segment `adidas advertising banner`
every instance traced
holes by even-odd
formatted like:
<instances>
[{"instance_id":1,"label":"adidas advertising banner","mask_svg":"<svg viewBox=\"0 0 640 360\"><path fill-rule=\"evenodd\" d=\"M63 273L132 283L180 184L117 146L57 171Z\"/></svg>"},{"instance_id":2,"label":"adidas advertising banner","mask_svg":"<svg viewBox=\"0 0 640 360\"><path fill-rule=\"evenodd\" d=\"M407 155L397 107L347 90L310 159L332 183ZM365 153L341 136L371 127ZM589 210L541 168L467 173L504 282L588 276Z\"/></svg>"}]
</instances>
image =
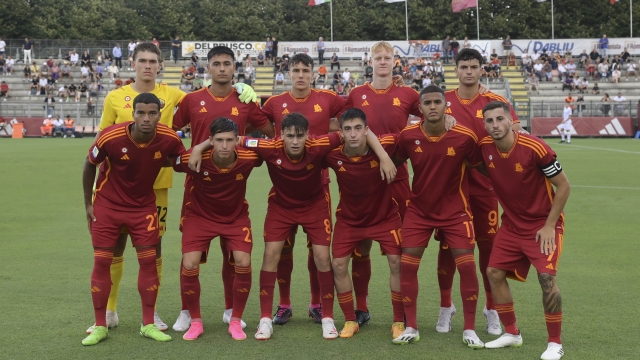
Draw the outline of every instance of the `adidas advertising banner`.
<instances>
[{"instance_id":1,"label":"adidas advertising banner","mask_svg":"<svg viewBox=\"0 0 640 360\"><path fill-rule=\"evenodd\" d=\"M635 134L634 125L634 120L630 117L572 117L571 122L570 129L572 136L595 136L618 137L630 137ZM562 117L535 117L531 119L531 134L537 136L560 136Z\"/></svg>"},{"instance_id":2,"label":"adidas advertising banner","mask_svg":"<svg viewBox=\"0 0 640 360\"><path fill-rule=\"evenodd\" d=\"M563 54L567 51L571 51L572 55L577 56L585 50L589 53L593 48L598 49L599 39L554 39L512 40L512 51L519 58L526 48L529 54L545 51L549 52L558 51ZM229 46L236 54L238 50L243 58L248 54L255 57L266 48L264 42L235 42L213 41L182 41L182 57L190 57L194 51L199 57L205 57L210 49L219 45ZM409 57L420 55L424 57L432 57L438 51L441 55L443 51L441 47L442 39L430 40L388 41L394 48L396 54ZM325 48L324 57L328 59L334 52L340 57L355 57L360 58L366 53L370 54L371 48L377 41L325 41ZM291 56L295 53L305 53L313 57L318 57L316 42L297 42L279 41L278 50L278 57L287 53ZM630 54L640 54L640 38L609 38L607 55L620 55L625 47ZM502 40L473 40L469 42L472 48L491 54L495 48L498 54L502 55ZM461 49L464 41L459 39Z\"/></svg>"}]
</instances>

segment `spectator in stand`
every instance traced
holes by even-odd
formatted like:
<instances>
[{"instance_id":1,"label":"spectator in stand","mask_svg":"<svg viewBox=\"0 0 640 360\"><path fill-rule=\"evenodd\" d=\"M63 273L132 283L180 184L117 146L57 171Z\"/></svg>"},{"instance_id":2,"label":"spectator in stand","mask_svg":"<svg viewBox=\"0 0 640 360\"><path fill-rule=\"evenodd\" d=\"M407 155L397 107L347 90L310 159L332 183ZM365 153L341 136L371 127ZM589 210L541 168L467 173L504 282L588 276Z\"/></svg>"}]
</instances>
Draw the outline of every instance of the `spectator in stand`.
<instances>
[{"instance_id":1,"label":"spectator in stand","mask_svg":"<svg viewBox=\"0 0 640 360\"><path fill-rule=\"evenodd\" d=\"M33 61L32 56L32 51L34 47L33 43L31 42L29 38L25 38L25 39L22 45L22 48L24 56L24 62L25 64L29 63Z\"/></svg>"},{"instance_id":2,"label":"spectator in stand","mask_svg":"<svg viewBox=\"0 0 640 360\"><path fill-rule=\"evenodd\" d=\"M48 115L43 121L43 126L42 124L41 129L42 137L50 137L52 136L53 128L53 122L52 115Z\"/></svg>"},{"instance_id":3,"label":"spectator in stand","mask_svg":"<svg viewBox=\"0 0 640 360\"><path fill-rule=\"evenodd\" d=\"M345 91L343 90L345 89L343 84L341 83L339 83L336 88L336 90L335 90L338 95L344 95Z\"/></svg>"},{"instance_id":4,"label":"spectator in stand","mask_svg":"<svg viewBox=\"0 0 640 360\"><path fill-rule=\"evenodd\" d=\"M273 43L270 36L267 36L265 43L265 54L267 62L268 64L271 60L272 62L272 53Z\"/></svg>"},{"instance_id":5,"label":"spectator in stand","mask_svg":"<svg viewBox=\"0 0 640 360\"><path fill-rule=\"evenodd\" d=\"M582 53L580 55L580 60L581 68L586 68L587 64L587 60L589 59L589 55L586 50L585 48Z\"/></svg>"},{"instance_id":6,"label":"spectator in stand","mask_svg":"<svg viewBox=\"0 0 640 360\"><path fill-rule=\"evenodd\" d=\"M160 44L158 40L154 37L151 42L152 43L157 46L159 50L160 47Z\"/></svg>"},{"instance_id":7,"label":"spectator in stand","mask_svg":"<svg viewBox=\"0 0 640 360\"><path fill-rule=\"evenodd\" d=\"M94 72L94 76L96 80L102 80L103 76L103 68L101 64L97 64L96 68Z\"/></svg>"},{"instance_id":8,"label":"spectator in stand","mask_svg":"<svg viewBox=\"0 0 640 360\"><path fill-rule=\"evenodd\" d=\"M569 73L567 69L563 63L559 63L561 64L558 64L558 69L557 67L559 79L562 81L562 77L565 76L565 77L569 77Z\"/></svg>"},{"instance_id":9,"label":"spectator in stand","mask_svg":"<svg viewBox=\"0 0 640 360\"><path fill-rule=\"evenodd\" d=\"M522 70L523 76L524 76L528 79L529 76L534 73L533 71L533 67L530 65L524 65L522 66Z\"/></svg>"},{"instance_id":10,"label":"spectator in stand","mask_svg":"<svg viewBox=\"0 0 640 360\"><path fill-rule=\"evenodd\" d=\"M119 44L116 44L113 49L112 52L115 64L121 71L122 68L122 51Z\"/></svg>"},{"instance_id":11,"label":"spectator in stand","mask_svg":"<svg viewBox=\"0 0 640 360\"><path fill-rule=\"evenodd\" d=\"M73 97L74 101L77 96L77 89L75 85L74 84L70 84L68 88L69 92L68 97L69 99ZM67 102L69 101L68 99Z\"/></svg>"},{"instance_id":12,"label":"spectator in stand","mask_svg":"<svg viewBox=\"0 0 640 360\"><path fill-rule=\"evenodd\" d=\"M123 86L123 82L119 75L116 75L116 79L114 81L115 89L119 89L120 88Z\"/></svg>"},{"instance_id":13,"label":"spectator in stand","mask_svg":"<svg viewBox=\"0 0 640 360\"><path fill-rule=\"evenodd\" d=\"M608 78L610 76L609 69L609 65L607 61L605 59L605 61L599 64L598 63L597 69L598 67L598 73L599 79L605 78L605 81L609 81Z\"/></svg>"},{"instance_id":14,"label":"spectator in stand","mask_svg":"<svg viewBox=\"0 0 640 360\"><path fill-rule=\"evenodd\" d=\"M190 67L187 71L187 72L183 77L183 83L187 89L191 89L193 85L193 80L194 82L195 76L193 70L192 71L193 67Z\"/></svg>"},{"instance_id":15,"label":"spectator in stand","mask_svg":"<svg viewBox=\"0 0 640 360\"><path fill-rule=\"evenodd\" d=\"M573 59L570 59L566 65L565 66L569 74L575 76L576 74L576 66Z\"/></svg>"},{"instance_id":16,"label":"spectator in stand","mask_svg":"<svg viewBox=\"0 0 640 360\"><path fill-rule=\"evenodd\" d=\"M84 82L85 81L90 81L89 67L87 66L82 66L80 70L81 72L81 76Z\"/></svg>"},{"instance_id":17,"label":"spectator in stand","mask_svg":"<svg viewBox=\"0 0 640 360\"><path fill-rule=\"evenodd\" d=\"M40 67L39 75L41 76L48 77L49 73L49 70L45 63L44 65Z\"/></svg>"},{"instance_id":18,"label":"spectator in stand","mask_svg":"<svg viewBox=\"0 0 640 360\"><path fill-rule=\"evenodd\" d=\"M273 42L272 51L272 56L273 58L277 58L278 56L278 46L279 42L277 41L275 37L272 37L272 44Z\"/></svg>"},{"instance_id":19,"label":"spectator in stand","mask_svg":"<svg viewBox=\"0 0 640 360\"><path fill-rule=\"evenodd\" d=\"M130 40L130 43L128 45L128 57L132 55L134 51L136 46L137 46L136 42L134 40Z\"/></svg>"},{"instance_id":20,"label":"spectator in stand","mask_svg":"<svg viewBox=\"0 0 640 360\"><path fill-rule=\"evenodd\" d=\"M248 53L247 56L245 58L245 68L253 67L252 60L251 56Z\"/></svg>"},{"instance_id":21,"label":"spectator in stand","mask_svg":"<svg viewBox=\"0 0 640 360\"><path fill-rule=\"evenodd\" d=\"M612 102L612 100L609 96L608 93L604 93L604 96L599 100L605 104L601 105L601 110L604 116L608 116L611 109L611 105L606 103Z\"/></svg>"},{"instance_id":22,"label":"spectator in stand","mask_svg":"<svg viewBox=\"0 0 640 360\"><path fill-rule=\"evenodd\" d=\"M332 86L335 90L335 88L340 82L340 75L338 71L335 71L334 75L333 76L332 82Z\"/></svg>"},{"instance_id":23,"label":"spectator in stand","mask_svg":"<svg viewBox=\"0 0 640 360\"><path fill-rule=\"evenodd\" d=\"M58 132L60 133L60 137L63 137L65 132L64 126L64 122L60 117L59 115L56 115L54 120L53 121L53 126L54 128L52 133L54 138L56 136Z\"/></svg>"},{"instance_id":24,"label":"spectator in stand","mask_svg":"<svg viewBox=\"0 0 640 360\"><path fill-rule=\"evenodd\" d=\"M46 93L48 86L48 81L46 77L42 76L39 78L38 87L38 94L42 95L46 95Z\"/></svg>"},{"instance_id":25,"label":"spectator in stand","mask_svg":"<svg viewBox=\"0 0 640 360\"><path fill-rule=\"evenodd\" d=\"M621 72L616 66L612 72L611 70L611 75L613 83L617 85L619 82L621 76Z\"/></svg>"},{"instance_id":26,"label":"spectator in stand","mask_svg":"<svg viewBox=\"0 0 640 360\"><path fill-rule=\"evenodd\" d=\"M60 69L57 64L55 62L51 68L50 67L51 75L55 81L58 81L60 78Z\"/></svg>"},{"instance_id":27,"label":"spectator in stand","mask_svg":"<svg viewBox=\"0 0 640 360\"><path fill-rule=\"evenodd\" d=\"M434 69L435 73L440 79L441 82L445 82L444 73L444 68L441 61L437 61Z\"/></svg>"},{"instance_id":28,"label":"spectator in stand","mask_svg":"<svg viewBox=\"0 0 640 360\"><path fill-rule=\"evenodd\" d=\"M550 66L551 64L552 71L558 69L558 61L554 55L553 53L549 60ZM561 80L561 77L560 78Z\"/></svg>"},{"instance_id":29,"label":"spectator in stand","mask_svg":"<svg viewBox=\"0 0 640 360\"><path fill-rule=\"evenodd\" d=\"M2 74L2 75L6 75L6 61L3 56L0 55L0 67Z\"/></svg>"},{"instance_id":30,"label":"spectator in stand","mask_svg":"<svg viewBox=\"0 0 640 360\"><path fill-rule=\"evenodd\" d=\"M508 67L508 61L511 54L512 44L511 38L508 34L505 39L504 39L502 43L503 51L503 56L505 60L505 63Z\"/></svg>"},{"instance_id":31,"label":"spectator in stand","mask_svg":"<svg viewBox=\"0 0 640 360\"><path fill-rule=\"evenodd\" d=\"M569 92L568 96L564 99L564 102L570 104L571 109L574 109L575 98L573 98L572 93L573 92Z\"/></svg>"},{"instance_id":32,"label":"spectator in stand","mask_svg":"<svg viewBox=\"0 0 640 360\"><path fill-rule=\"evenodd\" d=\"M336 53L332 53L334 54L331 57L330 62L331 66L331 70L333 70L334 66L337 66L337 69L340 70L340 62L338 57Z\"/></svg>"},{"instance_id":33,"label":"spectator in stand","mask_svg":"<svg viewBox=\"0 0 640 360\"><path fill-rule=\"evenodd\" d=\"M363 69L367 66L369 61L369 57L367 52L365 52L363 58L362 56L361 64L361 68Z\"/></svg>"},{"instance_id":34,"label":"spectator in stand","mask_svg":"<svg viewBox=\"0 0 640 360\"><path fill-rule=\"evenodd\" d=\"M52 75L49 75L47 78L47 93L55 91L55 85L56 81L53 79Z\"/></svg>"},{"instance_id":35,"label":"spectator in stand","mask_svg":"<svg viewBox=\"0 0 640 360\"><path fill-rule=\"evenodd\" d=\"M568 61L572 59L572 54L570 50L567 50L564 55L564 58L565 62L570 62Z\"/></svg>"},{"instance_id":36,"label":"spectator in stand","mask_svg":"<svg viewBox=\"0 0 640 360\"><path fill-rule=\"evenodd\" d=\"M83 97L88 98L88 90L86 85L84 84L86 83L81 83L81 84L77 92L76 91L76 96L75 101L77 102Z\"/></svg>"},{"instance_id":37,"label":"spectator in stand","mask_svg":"<svg viewBox=\"0 0 640 360\"><path fill-rule=\"evenodd\" d=\"M422 85L422 80L423 74L422 70L416 70L413 77L413 83L418 87L416 88L420 89Z\"/></svg>"},{"instance_id":38,"label":"spectator in stand","mask_svg":"<svg viewBox=\"0 0 640 360\"><path fill-rule=\"evenodd\" d=\"M5 55L6 43L0 36L0 55Z\"/></svg>"},{"instance_id":39,"label":"spectator in stand","mask_svg":"<svg viewBox=\"0 0 640 360\"><path fill-rule=\"evenodd\" d=\"M8 55L6 61L6 74L10 76L11 75L13 75L15 64L15 62L10 55Z\"/></svg>"},{"instance_id":40,"label":"spectator in stand","mask_svg":"<svg viewBox=\"0 0 640 360\"><path fill-rule=\"evenodd\" d=\"M410 74L412 74L410 66L407 63L403 68L403 79L406 80L410 80L412 75Z\"/></svg>"},{"instance_id":41,"label":"spectator in stand","mask_svg":"<svg viewBox=\"0 0 640 360\"><path fill-rule=\"evenodd\" d=\"M113 82L118 75L119 71L115 63L112 63L107 69L108 75L109 73L110 82Z\"/></svg>"},{"instance_id":42,"label":"spectator in stand","mask_svg":"<svg viewBox=\"0 0 640 360\"><path fill-rule=\"evenodd\" d=\"M319 39L316 45L318 53L319 64L323 64L324 60L325 43L324 42L322 37L319 37Z\"/></svg>"},{"instance_id":43,"label":"spectator in stand","mask_svg":"<svg viewBox=\"0 0 640 360\"><path fill-rule=\"evenodd\" d=\"M626 46L623 50L623 51L620 56L622 62L625 63L629 61L630 57L629 51L628 53Z\"/></svg>"},{"instance_id":44,"label":"spectator in stand","mask_svg":"<svg viewBox=\"0 0 640 360\"><path fill-rule=\"evenodd\" d=\"M279 71L283 71L282 66L282 60L280 57L276 57L274 61L274 73L276 73Z\"/></svg>"},{"instance_id":45,"label":"spectator in stand","mask_svg":"<svg viewBox=\"0 0 640 360\"><path fill-rule=\"evenodd\" d=\"M445 63L449 64L449 59L452 52L451 49L451 42L450 37L448 34L442 42L442 46L441 49L444 55L444 59Z\"/></svg>"},{"instance_id":46,"label":"spectator in stand","mask_svg":"<svg viewBox=\"0 0 640 360\"><path fill-rule=\"evenodd\" d=\"M71 68L68 61L64 61L62 66L60 69L61 78L66 78L72 80L73 78L71 72Z\"/></svg>"},{"instance_id":47,"label":"spectator in stand","mask_svg":"<svg viewBox=\"0 0 640 360\"><path fill-rule=\"evenodd\" d=\"M528 79L529 89L528 88L528 93L531 93L532 88L536 88L535 89L539 95L539 79L535 74L531 74ZM564 87L563 90L564 92Z\"/></svg>"},{"instance_id":48,"label":"spectator in stand","mask_svg":"<svg viewBox=\"0 0 640 360\"><path fill-rule=\"evenodd\" d=\"M250 86L254 78L255 73L255 69L251 66L245 68L245 82Z\"/></svg>"},{"instance_id":49,"label":"spectator in stand","mask_svg":"<svg viewBox=\"0 0 640 360\"><path fill-rule=\"evenodd\" d=\"M627 82L629 77L632 73L635 77L635 80L638 81L638 72L637 67L633 60L634 59L629 59L629 61L626 67L626 80Z\"/></svg>"},{"instance_id":50,"label":"spectator in stand","mask_svg":"<svg viewBox=\"0 0 640 360\"><path fill-rule=\"evenodd\" d=\"M501 76L501 63L499 58L497 57L495 58L493 58L491 62L494 75L494 77L500 78Z\"/></svg>"},{"instance_id":51,"label":"spectator in stand","mask_svg":"<svg viewBox=\"0 0 640 360\"><path fill-rule=\"evenodd\" d=\"M257 57L257 62L258 66L264 66L265 58L265 56L262 51L260 51Z\"/></svg>"},{"instance_id":52,"label":"spectator in stand","mask_svg":"<svg viewBox=\"0 0 640 360\"><path fill-rule=\"evenodd\" d=\"M551 59L549 55L547 53L544 49L540 55L541 62L542 61L550 61Z\"/></svg>"},{"instance_id":53,"label":"spectator in stand","mask_svg":"<svg viewBox=\"0 0 640 360\"><path fill-rule=\"evenodd\" d=\"M494 72L492 64L490 62L486 62L484 66L482 68L484 77L491 81L491 79L495 77L495 72Z\"/></svg>"},{"instance_id":54,"label":"spectator in stand","mask_svg":"<svg viewBox=\"0 0 640 360\"><path fill-rule=\"evenodd\" d=\"M171 48L172 52L172 56L174 60L174 65L178 61L180 54L179 54L181 46L181 42L179 36L176 36L172 42Z\"/></svg>"},{"instance_id":55,"label":"spectator in stand","mask_svg":"<svg viewBox=\"0 0 640 360\"><path fill-rule=\"evenodd\" d=\"M626 102L626 98L619 92L618 92L617 96L613 98L613 102L617 103L614 107L614 116L619 116L623 114L624 110L624 103Z\"/></svg>"},{"instance_id":56,"label":"spectator in stand","mask_svg":"<svg viewBox=\"0 0 640 360\"><path fill-rule=\"evenodd\" d=\"M569 89L569 91L571 91L575 89L575 81L573 77L574 76L567 76L563 82L562 83L562 91L563 93L565 89Z\"/></svg>"},{"instance_id":57,"label":"spectator in stand","mask_svg":"<svg viewBox=\"0 0 640 360\"><path fill-rule=\"evenodd\" d=\"M586 107L586 105L584 105L584 99L582 95L578 95L578 97L576 101L576 108L578 115L578 116L582 117L582 113L583 111Z\"/></svg>"},{"instance_id":58,"label":"spectator in stand","mask_svg":"<svg viewBox=\"0 0 640 360\"><path fill-rule=\"evenodd\" d=\"M199 67L198 66L198 63L199 59L195 51L192 54L190 59L191 65L192 66L195 68Z\"/></svg>"},{"instance_id":59,"label":"spectator in stand","mask_svg":"<svg viewBox=\"0 0 640 360\"><path fill-rule=\"evenodd\" d=\"M372 81L373 69L372 65L370 60L369 63L365 68L365 73L364 75L365 81ZM415 65L412 66L415 67Z\"/></svg>"},{"instance_id":60,"label":"spectator in stand","mask_svg":"<svg viewBox=\"0 0 640 360\"><path fill-rule=\"evenodd\" d=\"M7 101L9 95L10 89L8 84L4 81L0 82L0 97L4 97L3 101Z\"/></svg>"},{"instance_id":61,"label":"spectator in stand","mask_svg":"<svg viewBox=\"0 0 640 360\"><path fill-rule=\"evenodd\" d=\"M242 59L241 55L241 51L239 50L237 50L235 58L236 60L235 65L237 70L243 67Z\"/></svg>"},{"instance_id":62,"label":"spectator in stand","mask_svg":"<svg viewBox=\"0 0 640 360\"><path fill-rule=\"evenodd\" d=\"M55 99L53 98L53 94L49 93L45 99L43 101L45 105L43 107L46 111L49 116L53 115L55 111Z\"/></svg>"},{"instance_id":63,"label":"spectator in stand","mask_svg":"<svg viewBox=\"0 0 640 360\"><path fill-rule=\"evenodd\" d=\"M79 59L79 55L76 53L75 49L71 51L70 58L70 62L73 67L75 67L78 63Z\"/></svg>"},{"instance_id":64,"label":"spectator in stand","mask_svg":"<svg viewBox=\"0 0 640 360\"><path fill-rule=\"evenodd\" d=\"M532 67L533 65L533 61L530 54L528 53L528 49L525 48L522 55L521 54L521 59L523 67L526 66Z\"/></svg>"},{"instance_id":65,"label":"spectator in stand","mask_svg":"<svg viewBox=\"0 0 640 360\"><path fill-rule=\"evenodd\" d=\"M95 110L95 100L92 96L88 96L87 99L87 114L92 116Z\"/></svg>"},{"instance_id":66,"label":"spectator in stand","mask_svg":"<svg viewBox=\"0 0 640 360\"><path fill-rule=\"evenodd\" d=\"M546 79L546 81L550 81L554 80L552 78L553 74L552 72L552 68L548 60L544 62L543 71L544 72Z\"/></svg>"},{"instance_id":67,"label":"spectator in stand","mask_svg":"<svg viewBox=\"0 0 640 360\"><path fill-rule=\"evenodd\" d=\"M349 68L345 68L345 70L342 74L342 84L346 86L346 85L351 79L351 74L348 69Z\"/></svg>"},{"instance_id":68,"label":"spectator in stand","mask_svg":"<svg viewBox=\"0 0 640 360\"><path fill-rule=\"evenodd\" d=\"M412 44L412 45L414 53L414 57L417 57L415 58L422 56L422 51L423 47L421 43L416 42Z\"/></svg>"},{"instance_id":69,"label":"spectator in stand","mask_svg":"<svg viewBox=\"0 0 640 360\"><path fill-rule=\"evenodd\" d=\"M599 41L599 48L602 55L606 57L607 55L609 40L606 34L603 34L601 39Z\"/></svg>"},{"instance_id":70,"label":"spectator in stand","mask_svg":"<svg viewBox=\"0 0 640 360\"><path fill-rule=\"evenodd\" d=\"M454 36L450 44L453 53L453 57L454 59L456 55L457 56L459 49L460 45L455 36Z\"/></svg>"},{"instance_id":71,"label":"spectator in stand","mask_svg":"<svg viewBox=\"0 0 640 360\"><path fill-rule=\"evenodd\" d=\"M356 85L354 81L350 81L345 88L345 95L349 95L352 90L356 87Z\"/></svg>"},{"instance_id":72,"label":"spectator in stand","mask_svg":"<svg viewBox=\"0 0 640 360\"><path fill-rule=\"evenodd\" d=\"M87 50L85 50L81 58L81 66L89 66L91 63L91 58Z\"/></svg>"},{"instance_id":73,"label":"spectator in stand","mask_svg":"<svg viewBox=\"0 0 640 360\"><path fill-rule=\"evenodd\" d=\"M600 55L596 49L597 48L593 48L589 54L589 58L593 61L595 62L596 61L600 58Z\"/></svg>"},{"instance_id":74,"label":"spectator in stand","mask_svg":"<svg viewBox=\"0 0 640 360\"><path fill-rule=\"evenodd\" d=\"M464 39L463 46L465 48L471 48L472 46L467 36L466 35Z\"/></svg>"},{"instance_id":75,"label":"spectator in stand","mask_svg":"<svg viewBox=\"0 0 640 360\"><path fill-rule=\"evenodd\" d=\"M284 74L280 71L279 70L275 76L275 86L281 85L283 89L284 87Z\"/></svg>"},{"instance_id":76,"label":"spectator in stand","mask_svg":"<svg viewBox=\"0 0 640 360\"><path fill-rule=\"evenodd\" d=\"M431 85L432 83L432 79L430 75L425 75L427 76L423 76L422 83L422 88L424 88Z\"/></svg>"},{"instance_id":77,"label":"spectator in stand","mask_svg":"<svg viewBox=\"0 0 640 360\"><path fill-rule=\"evenodd\" d=\"M327 67L324 65L320 65L320 66L318 69L318 73L315 78L314 82L316 82L320 79L323 79L323 83L326 84L327 84L328 80L327 72Z\"/></svg>"},{"instance_id":78,"label":"spectator in stand","mask_svg":"<svg viewBox=\"0 0 640 360\"><path fill-rule=\"evenodd\" d=\"M67 115L65 120L64 121L64 127L65 125L64 134L64 138L66 138L69 134L73 139L75 136L75 123L74 119L72 119L70 115Z\"/></svg>"},{"instance_id":79,"label":"spectator in stand","mask_svg":"<svg viewBox=\"0 0 640 360\"><path fill-rule=\"evenodd\" d=\"M69 102L68 101L69 95L68 87L65 85L63 86L61 86L58 90L57 96L58 96L60 102L65 101Z\"/></svg>"},{"instance_id":80,"label":"spectator in stand","mask_svg":"<svg viewBox=\"0 0 640 360\"><path fill-rule=\"evenodd\" d=\"M578 89L580 92L582 94L589 91L588 90L589 83L586 77L585 76L580 84L579 89Z\"/></svg>"},{"instance_id":81,"label":"spectator in stand","mask_svg":"<svg viewBox=\"0 0 640 360\"><path fill-rule=\"evenodd\" d=\"M595 79L597 70L596 65L594 60L589 59L586 71L588 76L592 79Z\"/></svg>"},{"instance_id":82,"label":"spectator in stand","mask_svg":"<svg viewBox=\"0 0 640 360\"><path fill-rule=\"evenodd\" d=\"M131 55L129 55L128 60L128 70L131 71L133 70L133 65L134 61L133 60L133 56Z\"/></svg>"}]
</instances>

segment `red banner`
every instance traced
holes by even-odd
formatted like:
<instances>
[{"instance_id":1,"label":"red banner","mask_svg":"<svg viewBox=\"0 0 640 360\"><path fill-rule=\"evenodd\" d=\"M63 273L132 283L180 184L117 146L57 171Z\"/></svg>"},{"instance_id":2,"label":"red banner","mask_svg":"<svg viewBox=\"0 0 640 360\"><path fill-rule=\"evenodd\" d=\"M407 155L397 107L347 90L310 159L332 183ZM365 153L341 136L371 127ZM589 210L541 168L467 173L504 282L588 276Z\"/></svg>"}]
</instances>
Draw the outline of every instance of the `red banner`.
<instances>
[{"instance_id":1,"label":"red banner","mask_svg":"<svg viewBox=\"0 0 640 360\"><path fill-rule=\"evenodd\" d=\"M622 137L629 137L635 135L634 123L632 117L572 117L571 134L577 136L599 136ZM560 136L562 117L535 117L531 119L531 131L532 135L541 136Z\"/></svg>"},{"instance_id":2,"label":"red banner","mask_svg":"<svg viewBox=\"0 0 640 360\"><path fill-rule=\"evenodd\" d=\"M477 1L479 0L452 0L452 8L453 12L459 12L467 8L476 7L477 5Z\"/></svg>"}]
</instances>

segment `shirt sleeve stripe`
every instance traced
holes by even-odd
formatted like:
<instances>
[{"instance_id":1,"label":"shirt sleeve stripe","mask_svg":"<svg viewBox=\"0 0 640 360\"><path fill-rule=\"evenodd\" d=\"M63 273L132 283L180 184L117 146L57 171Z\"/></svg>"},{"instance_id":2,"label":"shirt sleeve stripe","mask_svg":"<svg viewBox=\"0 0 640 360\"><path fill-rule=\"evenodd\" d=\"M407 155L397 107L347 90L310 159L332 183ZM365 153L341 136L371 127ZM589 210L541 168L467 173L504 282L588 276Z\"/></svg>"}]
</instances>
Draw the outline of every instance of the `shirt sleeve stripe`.
<instances>
[{"instance_id":1,"label":"shirt sleeve stripe","mask_svg":"<svg viewBox=\"0 0 640 360\"><path fill-rule=\"evenodd\" d=\"M102 148L104 144L110 140L114 139L119 137L126 136L126 132L124 130L117 132L110 132L101 137L98 141L98 145L101 149Z\"/></svg>"},{"instance_id":2,"label":"shirt sleeve stripe","mask_svg":"<svg viewBox=\"0 0 640 360\"><path fill-rule=\"evenodd\" d=\"M540 154L542 154L542 156L546 155L547 153L546 149L539 143L535 141L528 138L520 137L519 142L526 143L524 144L528 144L532 147L533 147L537 148Z\"/></svg>"},{"instance_id":3,"label":"shirt sleeve stripe","mask_svg":"<svg viewBox=\"0 0 640 360\"><path fill-rule=\"evenodd\" d=\"M542 158L543 156L536 147L530 145L526 143L520 142L519 143L520 145L525 146L531 149L536 152L539 157Z\"/></svg>"}]
</instances>

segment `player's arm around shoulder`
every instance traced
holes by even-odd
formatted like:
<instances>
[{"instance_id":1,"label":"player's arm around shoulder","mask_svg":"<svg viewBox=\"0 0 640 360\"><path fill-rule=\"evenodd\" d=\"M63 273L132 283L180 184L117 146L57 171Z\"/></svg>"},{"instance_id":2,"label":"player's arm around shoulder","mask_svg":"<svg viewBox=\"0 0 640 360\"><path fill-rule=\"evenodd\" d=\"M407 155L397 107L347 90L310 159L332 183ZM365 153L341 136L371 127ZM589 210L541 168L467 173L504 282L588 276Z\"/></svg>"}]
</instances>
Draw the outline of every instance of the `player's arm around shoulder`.
<instances>
[{"instance_id":1,"label":"player's arm around shoulder","mask_svg":"<svg viewBox=\"0 0 640 360\"><path fill-rule=\"evenodd\" d=\"M382 145L378 138L372 131L367 131L367 144L380 160L380 172L382 180L386 179L388 184L392 183L395 179L397 172L397 168L394 162L390 157L386 150Z\"/></svg>"}]
</instances>

